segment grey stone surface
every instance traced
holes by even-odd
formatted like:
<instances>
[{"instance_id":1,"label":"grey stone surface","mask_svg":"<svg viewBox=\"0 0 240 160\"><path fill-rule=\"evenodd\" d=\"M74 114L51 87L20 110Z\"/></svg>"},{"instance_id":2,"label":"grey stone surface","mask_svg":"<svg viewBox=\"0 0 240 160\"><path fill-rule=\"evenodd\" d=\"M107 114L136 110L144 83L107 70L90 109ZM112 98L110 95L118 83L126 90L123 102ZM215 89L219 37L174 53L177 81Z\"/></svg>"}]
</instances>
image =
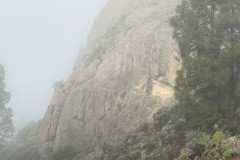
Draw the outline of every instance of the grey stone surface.
<instances>
[{"instance_id":1,"label":"grey stone surface","mask_svg":"<svg viewBox=\"0 0 240 160\"><path fill-rule=\"evenodd\" d=\"M40 136L41 150L42 155L46 155L52 151L56 151L63 146L74 146L89 160L93 159L95 153L99 153L101 146L105 143L115 145L125 137L135 131L142 123L151 121L153 114L173 97L173 88L176 71L181 68L181 61L176 44L172 38L172 29L169 25L169 18L173 15L175 7L181 1L177 0L110 0L98 17L89 36L88 43L84 59L75 67L73 72L60 90L56 89L53 96L50 104L41 124ZM82 155L79 159L84 159Z\"/></svg>"},{"instance_id":2,"label":"grey stone surface","mask_svg":"<svg viewBox=\"0 0 240 160\"><path fill-rule=\"evenodd\" d=\"M234 151L238 154L240 154L240 135L232 137L231 137L225 140L223 140L222 145L226 146L227 149L231 151Z\"/></svg>"}]
</instances>

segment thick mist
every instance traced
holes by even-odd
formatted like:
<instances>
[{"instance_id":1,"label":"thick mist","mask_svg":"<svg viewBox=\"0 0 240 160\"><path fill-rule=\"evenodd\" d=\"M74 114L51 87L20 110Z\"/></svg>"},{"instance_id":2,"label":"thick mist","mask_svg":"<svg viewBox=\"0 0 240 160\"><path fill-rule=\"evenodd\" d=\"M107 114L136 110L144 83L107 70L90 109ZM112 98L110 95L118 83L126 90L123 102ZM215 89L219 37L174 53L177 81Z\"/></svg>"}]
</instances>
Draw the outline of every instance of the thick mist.
<instances>
[{"instance_id":1,"label":"thick mist","mask_svg":"<svg viewBox=\"0 0 240 160\"><path fill-rule=\"evenodd\" d=\"M53 85L55 81L64 79L65 80L71 72L81 46L86 43L87 35L96 16L104 6L107 0L22 0L1 0L0 5L0 63L4 66L6 75L5 79L7 86L6 90L11 93L11 99L8 105L12 107L14 111L14 115L13 119L17 129L26 122L30 120L37 120L42 118L50 101L53 91Z\"/></svg>"}]
</instances>

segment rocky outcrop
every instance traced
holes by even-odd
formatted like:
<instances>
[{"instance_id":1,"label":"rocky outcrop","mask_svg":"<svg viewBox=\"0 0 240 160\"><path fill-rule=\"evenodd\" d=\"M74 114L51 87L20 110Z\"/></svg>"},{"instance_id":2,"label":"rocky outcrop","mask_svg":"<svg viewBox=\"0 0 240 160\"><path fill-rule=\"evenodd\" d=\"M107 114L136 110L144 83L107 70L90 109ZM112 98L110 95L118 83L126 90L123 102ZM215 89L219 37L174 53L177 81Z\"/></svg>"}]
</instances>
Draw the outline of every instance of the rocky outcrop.
<instances>
[{"instance_id":1,"label":"rocky outcrop","mask_svg":"<svg viewBox=\"0 0 240 160\"><path fill-rule=\"evenodd\" d=\"M231 137L225 140L223 140L222 145L223 145L228 149L226 150L237 152L235 153L240 154L240 137L239 135L237 136Z\"/></svg>"},{"instance_id":2,"label":"rocky outcrop","mask_svg":"<svg viewBox=\"0 0 240 160\"><path fill-rule=\"evenodd\" d=\"M91 160L95 153L99 153L101 146L105 143L115 145L128 135L134 132L141 124L152 120L152 116L155 111L169 103L173 96L173 88L176 71L181 68L181 60L177 50L176 44L172 38L172 29L169 25L169 18L173 15L175 7L181 1L177 0L110 0L98 17L89 36L87 47L85 51L85 56L82 61L78 63L73 72L62 87L56 87L52 100L42 121L40 133L41 140L41 152L43 156L53 152L64 146L74 146L79 152L79 159L86 159Z\"/></svg>"}]
</instances>

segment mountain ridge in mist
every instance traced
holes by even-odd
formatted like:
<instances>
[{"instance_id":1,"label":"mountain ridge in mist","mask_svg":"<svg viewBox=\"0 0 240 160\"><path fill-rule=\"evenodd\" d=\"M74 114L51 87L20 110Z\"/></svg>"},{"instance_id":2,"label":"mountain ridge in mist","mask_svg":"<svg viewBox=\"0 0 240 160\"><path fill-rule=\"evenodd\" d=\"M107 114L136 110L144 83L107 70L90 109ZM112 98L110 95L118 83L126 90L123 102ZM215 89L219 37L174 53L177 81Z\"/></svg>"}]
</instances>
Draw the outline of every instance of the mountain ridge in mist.
<instances>
[{"instance_id":1,"label":"mountain ridge in mist","mask_svg":"<svg viewBox=\"0 0 240 160\"><path fill-rule=\"evenodd\" d=\"M101 148L105 142L114 146L121 142L125 137L133 133L141 124L152 121L152 115L156 110L172 103L174 80L176 75L176 71L181 68L180 56L177 52L177 46L175 42L172 38L172 29L169 25L168 21L174 12L175 6L180 3L176 0L165 0L161 1L151 0L110 0L96 20L89 36L84 58L79 63L65 83L56 88L50 104L41 123L40 132L40 150L42 155L45 155L44 159L48 159L56 152L65 146L71 146L81 151L77 159L82 159L91 160L102 152Z\"/></svg>"}]
</instances>

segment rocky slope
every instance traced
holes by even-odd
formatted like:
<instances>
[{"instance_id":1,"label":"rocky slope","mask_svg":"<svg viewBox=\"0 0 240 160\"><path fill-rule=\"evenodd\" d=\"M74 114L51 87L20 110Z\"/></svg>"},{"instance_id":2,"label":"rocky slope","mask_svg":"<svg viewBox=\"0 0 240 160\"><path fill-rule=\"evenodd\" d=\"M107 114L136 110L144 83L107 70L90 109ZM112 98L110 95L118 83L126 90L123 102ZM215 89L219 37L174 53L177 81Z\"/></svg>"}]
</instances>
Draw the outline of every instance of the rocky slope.
<instances>
[{"instance_id":1,"label":"rocky slope","mask_svg":"<svg viewBox=\"0 0 240 160\"><path fill-rule=\"evenodd\" d=\"M177 52L177 47L172 37L172 29L169 25L169 18L173 15L176 5L181 2L178 0L109 0L106 6L97 18L95 23L89 36L84 58L76 67L66 82L56 84L55 91L52 100L41 123L40 134L41 154L45 155L44 159L48 159L52 152L54 152L65 146L72 146L79 151L79 159L86 159L90 160L100 152L102 146L106 143L113 145L120 143L125 137L133 133L141 124L152 120L152 116L155 111L160 108L168 105L172 102L174 82L176 71L181 68L181 59Z\"/></svg>"}]
</instances>

